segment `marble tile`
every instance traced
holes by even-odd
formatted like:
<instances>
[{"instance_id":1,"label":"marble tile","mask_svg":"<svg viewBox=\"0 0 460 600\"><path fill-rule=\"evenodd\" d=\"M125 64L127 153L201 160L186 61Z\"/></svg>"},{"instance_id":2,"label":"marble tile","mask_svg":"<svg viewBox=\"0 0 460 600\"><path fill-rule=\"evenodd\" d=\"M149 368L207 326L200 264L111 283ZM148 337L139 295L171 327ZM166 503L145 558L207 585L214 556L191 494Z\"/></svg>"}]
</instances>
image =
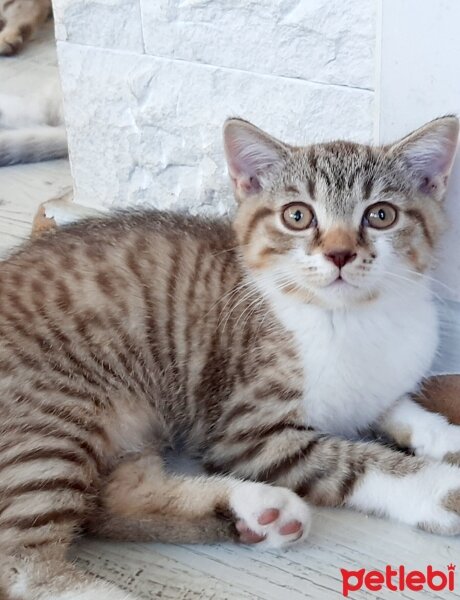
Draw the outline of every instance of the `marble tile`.
<instances>
[{"instance_id":1,"label":"marble tile","mask_svg":"<svg viewBox=\"0 0 460 600\"><path fill-rule=\"evenodd\" d=\"M143 43L141 17L139 5L139 0L56 0L53 4L56 34L57 40L74 42L80 44L142 53L144 48Z\"/></svg>"},{"instance_id":2,"label":"marble tile","mask_svg":"<svg viewBox=\"0 0 460 600\"><path fill-rule=\"evenodd\" d=\"M146 52L154 55L287 77L372 89L374 85L374 61L376 13L376 3L362 0L250 0L140 0Z\"/></svg>"},{"instance_id":3,"label":"marble tile","mask_svg":"<svg viewBox=\"0 0 460 600\"><path fill-rule=\"evenodd\" d=\"M225 117L236 115L246 118L284 140L296 144L341 137L369 142L372 132L373 92L329 86L178 61L92 48L61 42L58 46L62 75L72 170L75 181L76 201L96 207L145 203L159 207L187 207L195 211L225 212L231 203L221 143L221 128Z\"/></svg>"}]
</instances>

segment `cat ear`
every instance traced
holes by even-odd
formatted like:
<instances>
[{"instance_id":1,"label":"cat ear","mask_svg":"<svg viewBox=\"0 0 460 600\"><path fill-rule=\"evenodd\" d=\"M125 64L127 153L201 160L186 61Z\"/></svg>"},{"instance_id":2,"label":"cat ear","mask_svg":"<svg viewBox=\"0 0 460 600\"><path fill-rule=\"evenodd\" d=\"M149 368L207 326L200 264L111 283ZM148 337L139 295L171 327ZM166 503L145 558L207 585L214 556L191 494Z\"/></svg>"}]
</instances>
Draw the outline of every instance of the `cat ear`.
<instances>
[{"instance_id":1,"label":"cat ear","mask_svg":"<svg viewBox=\"0 0 460 600\"><path fill-rule=\"evenodd\" d=\"M390 147L390 152L403 158L412 175L416 177L422 192L439 200L443 198L446 190L448 178L454 161L459 131L459 120L453 116L447 116L432 121L420 128Z\"/></svg>"},{"instance_id":2,"label":"cat ear","mask_svg":"<svg viewBox=\"0 0 460 600\"><path fill-rule=\"evenodd\" d=\"M226 121L223 129L224 141L224 146L230 177L232 181L236 197L240 200L263 189L265 177L281 166L288 153L288 147L250 123L241 119L233 118Z\"/></svg>"}]
</instances>

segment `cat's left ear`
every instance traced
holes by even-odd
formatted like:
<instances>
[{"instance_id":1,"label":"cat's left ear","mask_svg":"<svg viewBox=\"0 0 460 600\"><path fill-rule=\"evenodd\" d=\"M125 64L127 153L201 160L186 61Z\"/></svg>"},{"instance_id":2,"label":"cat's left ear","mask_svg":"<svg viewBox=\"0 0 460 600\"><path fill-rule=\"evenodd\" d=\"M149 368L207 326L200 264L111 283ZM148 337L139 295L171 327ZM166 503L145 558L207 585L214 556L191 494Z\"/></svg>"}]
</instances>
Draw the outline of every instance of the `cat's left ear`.
<instances>
[{"instance_id":1,"label":"cat's left ear","mask_svg":"<svg viewBox=\"0 0 460 600\"><path fill-rule=\"evenodd\" d=\"M420 191L438 200L442 199L446 191L448 178L454 161L457 145L459 130L459 120L454 116L447 116L432 121L418 129L389 148L390 153L403 159L412 177L416 178Z\"/></svg>"},{"instance_id":2,"label":"cat's left ear","mask_svg":"<svg viewBox=\"0 0 460 600\"><path fill-rule=\"evenodd\" d=\"M288 146L277 140L250 123L241 119L233 118L226 121L223 129L224 147L229 173L237 200L242 200L261 191L271 175L282 167L283 163L289 152Z\"/></svg>"}]
</instances>

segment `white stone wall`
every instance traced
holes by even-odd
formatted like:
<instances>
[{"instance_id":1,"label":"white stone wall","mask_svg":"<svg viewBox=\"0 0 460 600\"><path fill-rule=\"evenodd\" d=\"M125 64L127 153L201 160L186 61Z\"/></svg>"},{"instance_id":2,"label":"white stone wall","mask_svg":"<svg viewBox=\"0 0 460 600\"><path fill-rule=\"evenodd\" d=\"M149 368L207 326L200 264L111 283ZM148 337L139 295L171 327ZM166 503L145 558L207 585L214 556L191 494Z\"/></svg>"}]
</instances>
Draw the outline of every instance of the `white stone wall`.
<instances>
[{"instance_id":1,"label":"white stone wall","mask_svg":"<svg viewBox=\"0 0 460 600\"><path fill-rule=\"evenodd\" d=\"M72 166L78 202L96 207L145 203L161 207L190 207L194 210L225 211L231 202L221 146L221 126L226 117L238 114L286 141L296 144L341 137L362 141L372 141L374 109L375 0L53 0Z\"/></svg>"}]
</instances>

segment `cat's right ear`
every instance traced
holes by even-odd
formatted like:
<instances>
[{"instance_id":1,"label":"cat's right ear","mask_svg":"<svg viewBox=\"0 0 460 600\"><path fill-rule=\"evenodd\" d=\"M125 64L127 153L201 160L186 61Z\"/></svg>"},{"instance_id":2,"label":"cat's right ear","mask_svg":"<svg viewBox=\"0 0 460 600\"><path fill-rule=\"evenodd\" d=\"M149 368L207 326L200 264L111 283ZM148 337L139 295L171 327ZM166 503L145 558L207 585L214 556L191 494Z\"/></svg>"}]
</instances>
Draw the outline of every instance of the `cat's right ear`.
<instances>
[{"instance_id":1,"label":"cat's right ear","mask_svg":"<svg viewBox=\"0 0 460 600\"><path fill-rule=\"evenodd\" d=\"M288 153L288 147L250 123L241 119L233 118L226 121L223 129L225 154L227 161L229 173L237 200L241 201L247 197L258 193L263 189L269 175L281 167Z\"/></svg>"},{"instance_id":2,"label":"cat's right ear","mask_svg":"<svg viewBox=\"0 0 460 600\"><path fill-rule=\"evenodd\" d=\"M440 200L444 197L447 187L447 183L453 164L457 147L459 132L459 122L456 116L447 116L433 120L415 131L390 147L389 152L395 156L402 158L412 179L418 186L420 191L436 200Z\"/></svg>"}]
</instances>

